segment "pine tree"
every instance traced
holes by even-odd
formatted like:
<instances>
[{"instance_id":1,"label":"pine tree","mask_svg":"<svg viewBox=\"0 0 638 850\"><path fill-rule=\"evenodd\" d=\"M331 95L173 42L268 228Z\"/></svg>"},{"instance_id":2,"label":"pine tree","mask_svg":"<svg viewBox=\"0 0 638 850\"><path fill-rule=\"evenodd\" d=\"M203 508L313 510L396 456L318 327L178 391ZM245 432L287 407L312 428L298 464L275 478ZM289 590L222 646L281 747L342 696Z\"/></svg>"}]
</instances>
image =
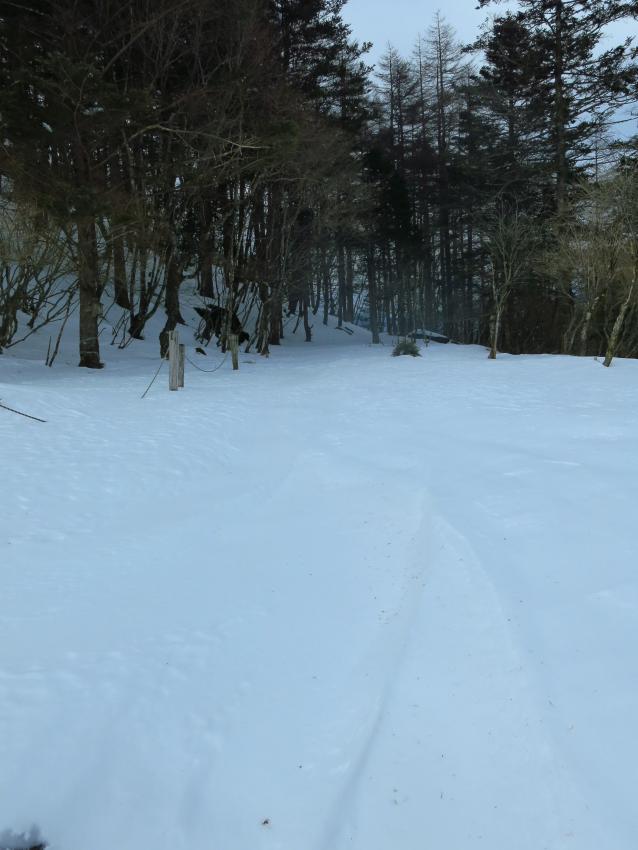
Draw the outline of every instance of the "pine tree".
<instances>
[{"instance_id":1,"label":"pine tree","mask_svg":"<svg viewBox=\"0 0 638 850\"><path fill-rule=\"evenodd\" d=\"M612 118L615 111L625 101L636 80L636 69L631 61L630 40L603 52L598 50L606 25L628 13L626 7L615 0L597 0L593 3L576 0L520 0L521 9L516 14L496 18L492 32L478 43L485 49L493 70L485 75L508 93L522 95L527 130L536 136L535 154L545 160L554 182L552 206L559 215L567 199L568 186L579 178L592 155L592 139ZM512 123L515 100L511 100L509 112ZM492 0L482 0L481 5L486 5Z\"/></svg>"}]
</instances>

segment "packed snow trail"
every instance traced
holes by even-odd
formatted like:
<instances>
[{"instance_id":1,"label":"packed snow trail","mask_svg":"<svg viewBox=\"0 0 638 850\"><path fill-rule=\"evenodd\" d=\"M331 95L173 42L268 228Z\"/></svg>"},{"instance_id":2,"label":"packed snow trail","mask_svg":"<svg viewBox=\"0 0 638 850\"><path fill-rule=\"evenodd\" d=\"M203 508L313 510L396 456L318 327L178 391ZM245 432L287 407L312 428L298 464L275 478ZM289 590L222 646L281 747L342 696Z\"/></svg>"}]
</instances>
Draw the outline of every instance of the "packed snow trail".
<instances>
[{"instance_id":1,"label":"packed snow trail","mask_svg":"<svg viewBox=\"0 0 638 850\"><path fill-rule=\"evenodd\" d=\"M143 346L129 359L116 352L102 374L0 357L0 397L49 420L46 425L8 417L0 419L4 499L0 525L3 589L0 605L0 832L38 826L52 850L104 850L143 844L164 850L204 846L222 850L475 850L560 850L634 850L638 819L632 796L638 781L638 745L633 729L638 710L638 585L635 531L630 518L637 470L638 363L622 362L606 371L590 360L544 357L486 359L482 349L431 346L421 359L390 358L389 351L321 328L316 344L285 347L267 361L244 355L240 374L188 372L186 390L170 394L159 383L143 402L138 398L155 366Z\"/></svg>"}]
</instances>

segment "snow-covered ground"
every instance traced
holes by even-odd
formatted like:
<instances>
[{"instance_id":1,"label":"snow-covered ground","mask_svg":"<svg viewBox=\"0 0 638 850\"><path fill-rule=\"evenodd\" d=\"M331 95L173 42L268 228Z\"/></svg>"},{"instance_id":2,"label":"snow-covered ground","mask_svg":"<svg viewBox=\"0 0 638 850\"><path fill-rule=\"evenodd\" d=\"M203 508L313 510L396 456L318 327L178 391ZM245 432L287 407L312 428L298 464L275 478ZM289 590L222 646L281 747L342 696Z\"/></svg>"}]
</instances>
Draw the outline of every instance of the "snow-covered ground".
<instances>
[{"instance_id":1,"label":"snow-covered ground","mask_svg":"<svg viewBox=\"0 0 638 850\"><path fill-rule=\"evenodd\" d=\"M106 371L76 370L71 339L52 370L40 363L45 340L0 356L0 399L49 421L44 425L0 410L2 509L0 517L0 836L37 826L52 850L191 850L476 850L635 850L638 839L638 551L636 521L638 466L638 362L618 361L609 370L590 359L504 356L489 362L481 348L431 345L419 359L390 357L390 346L370 347L367 333L317 329L316 343L289 340L268 359L242 354L241 371L200 372L187 363L186 389L169 394L164 372L144 400L140 399L157 365L156 341L119 351L106 347ZM216 352L195 362L207 369L221 361Z\"/></svg>"}]
</instances>

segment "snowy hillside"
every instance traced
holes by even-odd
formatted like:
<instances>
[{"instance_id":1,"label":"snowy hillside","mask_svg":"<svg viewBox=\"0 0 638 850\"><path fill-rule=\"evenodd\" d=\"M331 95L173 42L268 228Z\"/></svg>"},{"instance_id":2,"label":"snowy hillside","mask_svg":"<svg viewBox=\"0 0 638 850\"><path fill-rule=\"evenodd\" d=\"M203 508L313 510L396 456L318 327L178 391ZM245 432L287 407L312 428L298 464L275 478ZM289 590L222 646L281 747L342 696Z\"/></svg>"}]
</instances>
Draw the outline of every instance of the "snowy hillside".
<instances>
[{"instance_id":1,"label":"snowy hillside","mask_svg":"<svg viewBox=\"0 0 638 850\"><path fill-rule=\"evenodd\" d=\"M51 850L634 850L638 833L638 541L635 533L636 481L638 480L638 361L616 361L610 370L591 359L502 356L490 362L481 348L430 345L421 358L391 358L389 346L369 347L368 334L316 327L311 346L293 337L267 359L243 354L237 374L228 363L208 374L187 363L185 390L169 394L164 370L145 399L140 399L158 365L156 337L122 351L102 345L107 369L77 370L74 349L62 349L53 370L42 366L47 340L32 340L0 357L0 400L48 421L43 425L0 409L3 508L0 516L0 847L35 826ZM196 354L189 338L188 358L212 370L222 358L212 347L207 358Z\"/></svg>"}]
</instances>

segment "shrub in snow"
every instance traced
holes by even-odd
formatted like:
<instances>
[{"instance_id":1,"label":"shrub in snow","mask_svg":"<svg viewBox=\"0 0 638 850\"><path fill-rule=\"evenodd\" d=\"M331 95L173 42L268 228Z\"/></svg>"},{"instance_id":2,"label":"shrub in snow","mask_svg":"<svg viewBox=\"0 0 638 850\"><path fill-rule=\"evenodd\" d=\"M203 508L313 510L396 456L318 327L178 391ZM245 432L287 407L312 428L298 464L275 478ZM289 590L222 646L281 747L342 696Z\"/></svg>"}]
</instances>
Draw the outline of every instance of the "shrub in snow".
<instances>
[{"instance_id":1,"label":"shrub in snow","mask_svg":"<svg viewBox=\"0 0 638 850\"><path fill-rule=\"evenodd\" d=\"M410 355L414 357L421 356L419 348L416 342L412 340L405 339L398 342L393 349L392 356Z\"/></svg>"}]
</instances>

